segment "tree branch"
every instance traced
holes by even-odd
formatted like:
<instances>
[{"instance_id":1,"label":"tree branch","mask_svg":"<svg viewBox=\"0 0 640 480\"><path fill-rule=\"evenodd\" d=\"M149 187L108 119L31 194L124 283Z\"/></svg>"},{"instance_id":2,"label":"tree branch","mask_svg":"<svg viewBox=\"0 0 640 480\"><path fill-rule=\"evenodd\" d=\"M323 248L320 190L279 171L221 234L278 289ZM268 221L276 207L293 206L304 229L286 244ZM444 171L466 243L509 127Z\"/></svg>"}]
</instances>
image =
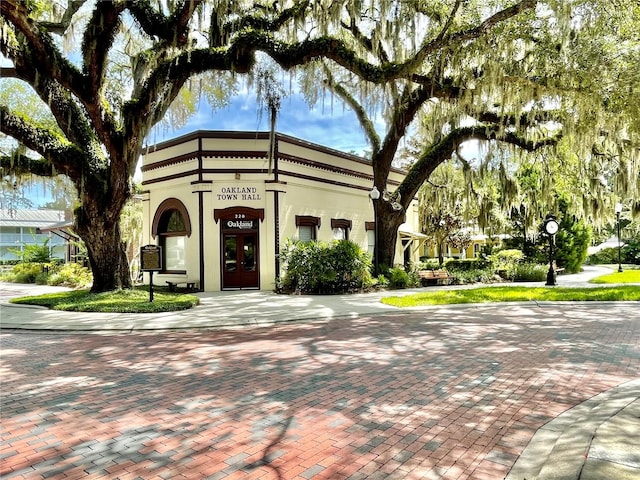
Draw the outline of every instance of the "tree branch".
<instances>
[{"instance_id":1,"label":"tree branch","mask_svg":"<svg viewBox=\"0 0 640 480\"><path fill-rule=\"evenodd\" d=\"M283 10L272 19L267 18L262 15L247 15L240 18L236 21L226 24L225 29L232 32L239 31L245 29L250 29L259 30L267 32L276 32L286 23L292 20L301 20L305 18L305 14L311 0L302 0L290 7Z\"/></svg>"},{"instance_id":2,"label":"tree branch","mask_svg":"<svg viewBox=\"0 0 640 480\"><path fill-rule=\"evenodd\" d=\"M523 113L519 115L513 114L502 115L494 112L485 111L475 116L480 122L497 124L505 126L516 126L529 127L534 126L537 124L552 121L558 121L565 114L560 110L546 110L542 111L538 111Z\"/></svg>"},{"instance_id":3,"label":"tree branch","mask_svg":"<svg viewBox=\"0 0 640 480\"><path fill-rule=\"evenodd\" d=\"M147 124L152 125L161 119L184 83L191 75L200 73L210 70L217 70L232 71L234 64L228 52L222 49L201 49L183 53L171 59L160 62L152 71L151 75L146 80L136 91L135 98L123 106L126 136ZM144 128L141 132L142 138L147 134Z\"/></svg>"},{"instance_id":4,"label":"tree branch","mask_svg":"<svg viewBox=\"0 0 640 480\"><path fill-rule=\"evenodd\" d=\"M357 43L358 43L368 52L372 55L377 56L383 64L390 62L388 56L381 41L378 42L377 49L375 48L373 39L364 35L364 33L357 27L355 18L351 15L351 23L347 24L341 21L341 26L352 34ZM388 86L392 89L393 93L392 98L397 98L398 94L397 85L393 82L389 82Z\"/></svg>"},{"instance_id":5,"label":"tree branch","mask_svg":"<svg viewBox=\"0 0 640 480\"><path fill-rule=\"evenodd\" d=\"M372 39L364 35L355 23L355 19L352 17L350 25L343 22L341 22L342 27L349 31L353 36L356 41L367 51L372 54L375 54L377 50L377 54L383 63L387 63L389 61L388 56L383 47L379 42L378 47L375 51Z\"/></svg>"},{"instance_id":6,"label":"tree branch","mask_svg":"<svg viewBox=\"0 0 640 480\"><path fill-rule=\"evenodd\" d=\"M403 205L405 209L420 187L440 164L451 158L452 153L456 152L458 148L463 142L473 139L506 142L528 151L534 151L544 147L557 144L563 136L559 134L539 141L527 140L513 133L503 132L500 125L481 125L479 126L462 127L453 130L442 138L436 143L429 146L412 166L402 182L398 189L403 200Z\"/></svg>"},{"instance_id":7,"label":"tree branch","mask_svg":"<svg viewBox=\"0 0 640 480\"><path fill-rule=\"evenodd\" d=\"M29 18L29 12L25 3L19 0L1 0L0 5L0 12L24 37L29 47L29 57L35 59L40 66L41 71L47 72L68 89L82 96L82 89L86 86L79 71L61 54L50 36L38 27L38 25ZM0 39L0 46L2 53L16 65L24 54L24 48L16 49Z\"/></svg>"},{"instance_id":8,"label":"tree branch","mask_svg":"<svg viewBox=\"0 0 640 480\"><path fill-rule=\"evenodd\" d=\"M82 170L82 166L86 161L85 155L75 146L65 141L58 135L46 129L38 127L28 122L23 118L13 114L4 106L0 106L0 131L18 140L28 148L41 155L42 160L37 160L24 156L23 161L34 162L43 169L35 173L41 176L54 176L62 172L73 179L73 173L79 174ZM3 157L2 164L3 169L10 169L17 168L16 173L26 164L16 163L15 158ZM42 165L49 165L49 171Z\"/></svg>"},{"instance_id":9,"label":"tree branch","mask_svg":"<svg viewBox=\"0 0 640 480\"><path fill-rule=\"evenodd\" d=\"M326 73L328 78L324 83L341 98L345 103L351 107L359 121L367 137L374 153L380 149L380 139L371 120L363 107L342 85L334 82L330 71L327 69Z\"/></svg>"},{"instance_id":10,"label":"tree branch","mask_svg":"<svg viewBox=\"0 0 640 480\"><path fill-rule=\"evenodd\" d=\"M272 16L265 16L264 11L272 13L273 9L264 7L254 2L254 8L260 8L260 14L252 13L235 18L230 21L225 21L226 17L232 15L231 11L224 12L222 9L213 9L211 20L209 34L210 48L217 48L227 46L232 35L243 30L257 30L265 32L274 32L280 29L283 25L291 20L304 20L305 14L311 0L302 0L276 14Z\"/></svg>"},{"instance_id":11,"label":"tree branch","mask_svg":"<svg viewBox=\"0 0 640 480\"><path fill-rule=\"evenodd\" d=\"M82 43L83 65L86 78L88 97L82 97L86 104L96 104L95 110L99 108L98 98L100 90L104 84L104 79L107 57L116 34L120 21L120 17L123 7L120 3L108 1L109 2L97 2L91 19L89 23L90 28L86 28Z\"/></svg>"},{"instance_id":12,"label":"tree branch","mask_svg":"<svg viewBox=\"0 0 640 480\"><path fill-rule=\"evenodd\" d=\"M456 0L451 12L441 31L437 37L435 41L437 42L441 42L451 26L459 8L461 4L461 0Z\"/></svg>"},{"instance_id":13,"label":"tree branch","mask_svg":"<svg viewBox=\"0 0 640 480\"><path fill-rule=\"evenodd\" d=\"M388 131L379 151L374 153L373 158L373 168L376 175L375 181L377 185L385 185L391 168L391 161L384 164L380 161L383 159L392 158L397 150L399 143L406 133L408 127L414 119L417 113L427 99L431 96L430 91L427 87L421 86L411 91L411 85L407 85L402 95L401 101L395 109L390 124L392 126ZM403 199L407 202L406 192L400 192Z\"/></svg>"},{"instance_id":14,"label":"tree branch","mask_svg":"<svg viewBox=\"0 0 640 480\"><path fill-rule=\"evenodd\" d=\"M444 138L450 138L450 140L456 147L467 140L474 139L486 141L497 141L511 144L529 152L535 151L543 147L556 145L561 140L562 136L561 132L553 136L547 137L541 140L530 140L523 137L514 132L505 132L500 124L494 124L490 125L482 125L467 127L463 127L456 129L449 134Z\"/></svg>"},{"instance_id":15,"label":"tree branch","mask_svg":"<svg viewBox=\"0 0 640 480\"><path fill-rule=\"evenodd\" d=\"M0 156L0 174L4 175L11 174L18 176L32 174L40 177L49 178L54 177L59 174L52 165L50 161L42 157L35 159L24 154L18 154L9 156L6 155Z\"/></svg>"},{"instance_id":16,"label":"tree branch","mask_svg":"<svg viewBox=\"0 0 640 480\"><path fill-rule=\"evenodd\" d=\"M428 179L426 182L427 183L433 187L435 188L442 189L448 188L448 185L444 185L438 184L433 183L432 181Z\"/></svg>"},{"instance_id":17,"label":"tree branch","mask_svg":"<svg viewBox=\"0 0 640 480\"><path fill-rule=\"evenodd\" d=\"M170 46L183 46L187 44L188 40L188 33L187 28L193 14L197 8L202 2L202 0L183 1L175 10L170 17L166 17L158 12L152 5L151 1L147 0L143 1L127 1L127 8L143 30L147 34L152 37L157 37L163 40L165 44L163 48Z\"/></svg>"},{"instance_id":18,"label":"tree branch","mask_svg":"<svg viewBox=\"0 0 640 480\"><path fill-rule=\"evenodd\" d=\"M504 21L516 16L525 11L535 9L538 0L522 0L522 1L510 7L500 11L490 17L477 26L473 28L454 33L450 35L440 35L432 41L425 44L410 62L415 67L420 64L429 53L440 50L451 45L453 43L460 43L477 38L483 35L496 25Z\"/></svg>"},{"instance_id":19,"label":"tree branch","mask_svg":"<svg viewBox=\"0 0 640 480\"><path fill-rule=\"evenodd\" d=\"M80 106L72 97L71 93L49 76L49 72L41 70L42 66L37 60L29 56L27 48L22 56L15 59L15 64L18 77L29 83L38 95L48 106L61 130L69 140L82 146L88 151L92 151L94 155L101 157L102 153L94 147L96 132L89 123L87 118L88 110L83 110ZM92 107L98 118L93 120L95 128L101 128L104 135L101 139L111 152L120 148L121 141L118 135L119 130L109 114L100 112L100 105Z\"/></svg>"},{"instance_id":20,"label":"tree branch","mask_svg":"<svg viewBox=\"0 0 640 480\"><path fill-rule=\"evenodd\" d=\"M45 28L48 32L63 35L71 24L72 18L75 14L87 0L68 0L68 6L65 10L60 22L48 22L44 21L39 23L41 27Z\"/></svg>"},{"instance_id":21,"label":"tree branch","mask_svg":"<svg viewBox=\"0 0 640 480\"><path fill-rule=\"evenodd\" d=\"M23 34L20 39L22 44L17 49L4 42L0 42L2 53L12 60L18 77L29 83L40 97L49 107L60 127L71 141L77 142L89 150L94 142L94 133L98 133L110 153L121 151L121 139L118 135L119 129L111 112L104 111L97 92L102 83L102 79L98 82L89 81L71 64L62 56L49 35L43 31L38 30L27 17L28 11L22 2L14 0L3 0L0 4L0 12ZM87 121L87 115L91 118L96 130L92 130ZM86 110L81 110L72 95L73 94ZM102 76L102 67L92 74ZM101 58L102 54L96 54L97 62ZM97 2L103 6L111 2Z\"/></svg>"}]
</instances>

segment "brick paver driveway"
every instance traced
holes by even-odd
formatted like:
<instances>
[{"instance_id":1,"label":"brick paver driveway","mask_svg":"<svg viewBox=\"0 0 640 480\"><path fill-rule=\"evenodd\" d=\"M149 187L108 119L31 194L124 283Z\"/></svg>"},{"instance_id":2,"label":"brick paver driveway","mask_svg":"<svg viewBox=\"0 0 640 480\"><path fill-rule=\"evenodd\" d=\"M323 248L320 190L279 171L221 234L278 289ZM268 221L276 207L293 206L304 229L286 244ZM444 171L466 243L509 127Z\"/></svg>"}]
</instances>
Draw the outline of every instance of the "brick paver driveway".
<instances>
[{"instance_id":1,"label":"brick paver driveway","mask_svg":"<svg viewBox=\"0 0 640 480\"><path fill-rule=\"evenodd\" d=\"M537 428L569 408L613 386L638 377L640 360L640 309L637 304L578 304L574 305L454 307L354 319L232 330L123 334L56 334L4 332L1 337L2 413L1 473L3 478L142 478L344 479L352 478L429 479L503 479Z\"/></svg>"}]
</instances>

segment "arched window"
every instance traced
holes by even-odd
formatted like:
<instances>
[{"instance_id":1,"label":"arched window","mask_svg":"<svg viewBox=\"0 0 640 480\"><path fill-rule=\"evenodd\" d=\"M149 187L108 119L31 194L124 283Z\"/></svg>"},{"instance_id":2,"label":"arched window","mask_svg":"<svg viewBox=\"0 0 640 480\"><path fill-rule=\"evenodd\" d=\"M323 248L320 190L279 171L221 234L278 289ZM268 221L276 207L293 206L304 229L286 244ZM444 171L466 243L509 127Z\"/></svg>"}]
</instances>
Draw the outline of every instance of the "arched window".
<instances>
[{"instance_id":1,"label":"arched window","mask_svg":"<svg viewBox=\"0 0 640 480\"><path fill-rule=\"evenodd\" d=\"M158 208L154 217L152 228L152 235L159 238L159 245L162 246L164 273L186 273L186 238L191 235L191 226L189 216L184 204L175 198L171 198L164 201Z\"/></svg>"}]
</instances>

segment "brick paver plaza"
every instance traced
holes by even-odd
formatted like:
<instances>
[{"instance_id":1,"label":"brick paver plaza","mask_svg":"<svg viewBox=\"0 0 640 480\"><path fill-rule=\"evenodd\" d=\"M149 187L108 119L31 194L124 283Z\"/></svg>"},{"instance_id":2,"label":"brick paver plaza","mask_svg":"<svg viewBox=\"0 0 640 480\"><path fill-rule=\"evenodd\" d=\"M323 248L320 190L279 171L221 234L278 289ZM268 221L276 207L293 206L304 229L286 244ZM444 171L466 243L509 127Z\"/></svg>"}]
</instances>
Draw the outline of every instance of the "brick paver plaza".
<instances>
[{"instance_id":1,"label":"brick paver plaza","mask_svg":"<svg viewBox=\"0 0 640 480\"><path fill-rule=\"evenodd\" d=\"M2 413L1 476L6 479L68 478L319 479L503 479L537 429L566 410L599 393L640 375L640 309L634 304L569 304L438 308L387 315L258 328L124 334L24 333L4 332L1 336Z\"/></svg>"}]
</instances>

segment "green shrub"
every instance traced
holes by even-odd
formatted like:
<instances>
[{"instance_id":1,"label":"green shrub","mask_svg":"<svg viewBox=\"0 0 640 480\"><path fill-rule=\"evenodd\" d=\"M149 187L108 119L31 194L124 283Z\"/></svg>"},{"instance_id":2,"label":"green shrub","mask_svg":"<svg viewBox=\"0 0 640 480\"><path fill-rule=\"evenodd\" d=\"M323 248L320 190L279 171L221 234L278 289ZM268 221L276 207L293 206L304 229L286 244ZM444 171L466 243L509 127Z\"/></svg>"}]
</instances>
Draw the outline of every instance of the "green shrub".
<instances>
[{"instance_id":1,"label":"green shrub","mask_svg":"<svg viewBox=\"0 0 640 480\"><path fill-rule=\"evenodd\" d=\"M421 257L420 260L421 260L419 266L418 264L418 269L421 270L433 270L440 269L439 259L435 258Z\"/></svg>"},{"instance_id":2,"label":"green shrub","mask_svg":"<svg viewBox=\"0 0 640 480\"><path fill-rule=\"evenodd\" d=\"M629 264L640 264L640 239L633 239L628 241L627 241L626 245L621 249L622 262Z\"/></svg>"},{"instance_id":3,"label":"green shrub","mask_svg":"<svg viewBox=\"0 0 640 480\"><path fill-rule=\"evenodd\" d=\"M548 271L548 266L543 265L534 263L522 263L517 265L515 270L514 281L527 282L537 282L546 280L546 276Z\"/></svg>"},{"instance_id":4,"label":"green shrub","mask_svg":"<svg viewBox=\"0 0 640 480\"><path fill-rule=\"evenodd\" d=\"M281 254L281 258L286 269L285 275L281 283L281 288L286 291L305 293L320 293L324 294L348 292L360 288L369 286L373 283L370 272L371 264L371 256L356 244L347 240L340 240L329 243L313 241L305 242L289 240Z\"/></svg>"},{"instance_id":5,"label":"green shrub","mask_svg":"<svg viewBox=\"0 0 640 480\"><path fill-rule=\"evenodd\" d=\"M585 263L591 265L609 264L613 264L618 262L618 248L605 248L587 257Z\"/></svg>"},{"instance_id":6,"label":"green shrub","mask_svg":"<svg viewBox=\"0 0 640 480\"><path fill-rule=\"evenodd\" d=\"M458 284L458 285L474 283L491 283L494 279L493 269L487 268L485 269L457 270L453 271L449 270L450 276L452 277L451 284Z\"/></svg>"},{"instance_id":7,"label":"green shrub","mask_svg":"<svg viewBox=\"0 0 640 480\"><path fill-rule=\"evenodd\" d=\"M67 263L54 268L48 279L48 284L56 286L65 286L75 288L89 286L92 284L92 275L89 269L77 263Z\"/></svg>"},{"instance_id":8,"label":"green shrub","mask_svg":"<svg viewBox=\"0 0 640 480\"><path fill-rule=\"evenodd\" d=\"M36 276L34 282L35 283L39 285L47 285L48 281L49 274L47 271L43 271L37 275Z\"/></svg>"},{"instance_id":9,"label":"green shrub","mask_svg":"<svg viewBox=\"0 0 640 480\"><path fill-rule=\"evenodd\" d=\"M481 282L491 282L493 279L493 261L483 258L472 258L470 259L452 259L447 261L445 266L451 277L451 284L465 284Z\"/></svg>"},{"instance_id":10,"label":"green shrub","mask_svg":"<svg viewBox=\"0 0 640 480\"><path fill-rule=\"evenodd\" d=\"M11 259L7 260L0 260L0 265L12 265L14 266L21 262L21 260L17 259Z\"/></svg>"},{"instance_id":11,"label":"green shrub","mask_svg":"<svg viewBox=\"0 0 640 480\"><path fill-rule=\"evenodd\" d=\"M13 268L14 280L17 283L36 283L36 277L42 273L44 269L43 264L39 263L20 263Z\"/></svg>"},{"instance_id":12,"label":"green shrub","mask_svg":"<svg viewBox=\"0 0 640 480\"><path fill-rule=\"evenodd\" d=\"M522 251L518 249L507 249L496 252L493 256L497 262L501 262L516 263L521 261L524 259L524 255Z\"/></svg>"},{"instance_id":13,"label":"green shrub","mask_svg":"<svg viewBox=\"0 0 640 480\"><path fill-rule=\"evenodd\" d=\"M8 251L18 257L22 263L47 263L50 259L49 239L47 238L40 244L35 243L33 244L23 244L22 248L9 248Z\"/></svg>"},{"instance_id":14,"label":"green shrub","mask_svg":"<svg viewBox=\"0 0 640 480\"><path fill-rule=\"evenodd\" d=\"M619 255L617 246L612 248L605 248L587 257L585 264L595 265L604 264L618 264L618 255ZM640 264L640 242L633 239L620 248L620 259L622 264Z\"/></svg>"},{"instance_id":15,"label":"green shrub","mask_svg":"<svg viewBox=\"0 0 640 480\"><path fill-rule=\"evenodd\" d=\"M515 276L518 264L524 259L524 255L521 250L513 249L508 249L506 250L502 250L491 256L491 260L493 261L493 268L498 275L504 279L513 280Z\"/></svg>"},{"instance_id":16,"label":"green shrub","mask_svg":"<svg viewBox=\"0 0 640 480\"><path fill-rule=\"evenodd\" d=\"M4 271L0 276L0 281L2 281L12 283L17 283L16 280L16 276L14 272L12 271Z\"/></svg>"},{"instance_id":17,"label":"green shrub","mask_svg":"<svg viewBox=\"0 0 640 480\"><path fill-rule=\"evenodd\" d=\"M414 267L408 272L409 278L409 282L408 287L417 287L421 286L421 280L418 269Z\"/></svg>"},{"instance_id":18,"label":"green shrub","mask_svg":"<svg viewBox=\"0 0 640 480\"><path fill-rule=\"evenodd\" d=\"M591 237L591 228L582 220L568 214L568 202L562 198L559 203L559 208L561 213L558 232L555 236L554 258L558 266L565 269L565 273L575 273L579 272L585 260Z\"/></svg>"},{"instance_id":19,"label":"green shrub","mask_svg":"<svg viewBox=\"0 0 640 480\"><path fill-rule=\"evenodd\" d=\"M398 289L407 288L411 283L410 276L404 269L395 267L389 269L388 274L389 284L390 288Z\"/></svg>"},{"instance_id":20,"label":"green shrub","mask_svg":"<svg viewBox=\"0 0 640 480\"><path fill-rule=\"evenodd\" d=\"M446 269L450 272L470 271L479 270L483 270L492 269L493 265L491 261L487 259L481 258L474 258L470 259L452 259L448 260L445 264Z\"/></svg>"}]
</instances>

